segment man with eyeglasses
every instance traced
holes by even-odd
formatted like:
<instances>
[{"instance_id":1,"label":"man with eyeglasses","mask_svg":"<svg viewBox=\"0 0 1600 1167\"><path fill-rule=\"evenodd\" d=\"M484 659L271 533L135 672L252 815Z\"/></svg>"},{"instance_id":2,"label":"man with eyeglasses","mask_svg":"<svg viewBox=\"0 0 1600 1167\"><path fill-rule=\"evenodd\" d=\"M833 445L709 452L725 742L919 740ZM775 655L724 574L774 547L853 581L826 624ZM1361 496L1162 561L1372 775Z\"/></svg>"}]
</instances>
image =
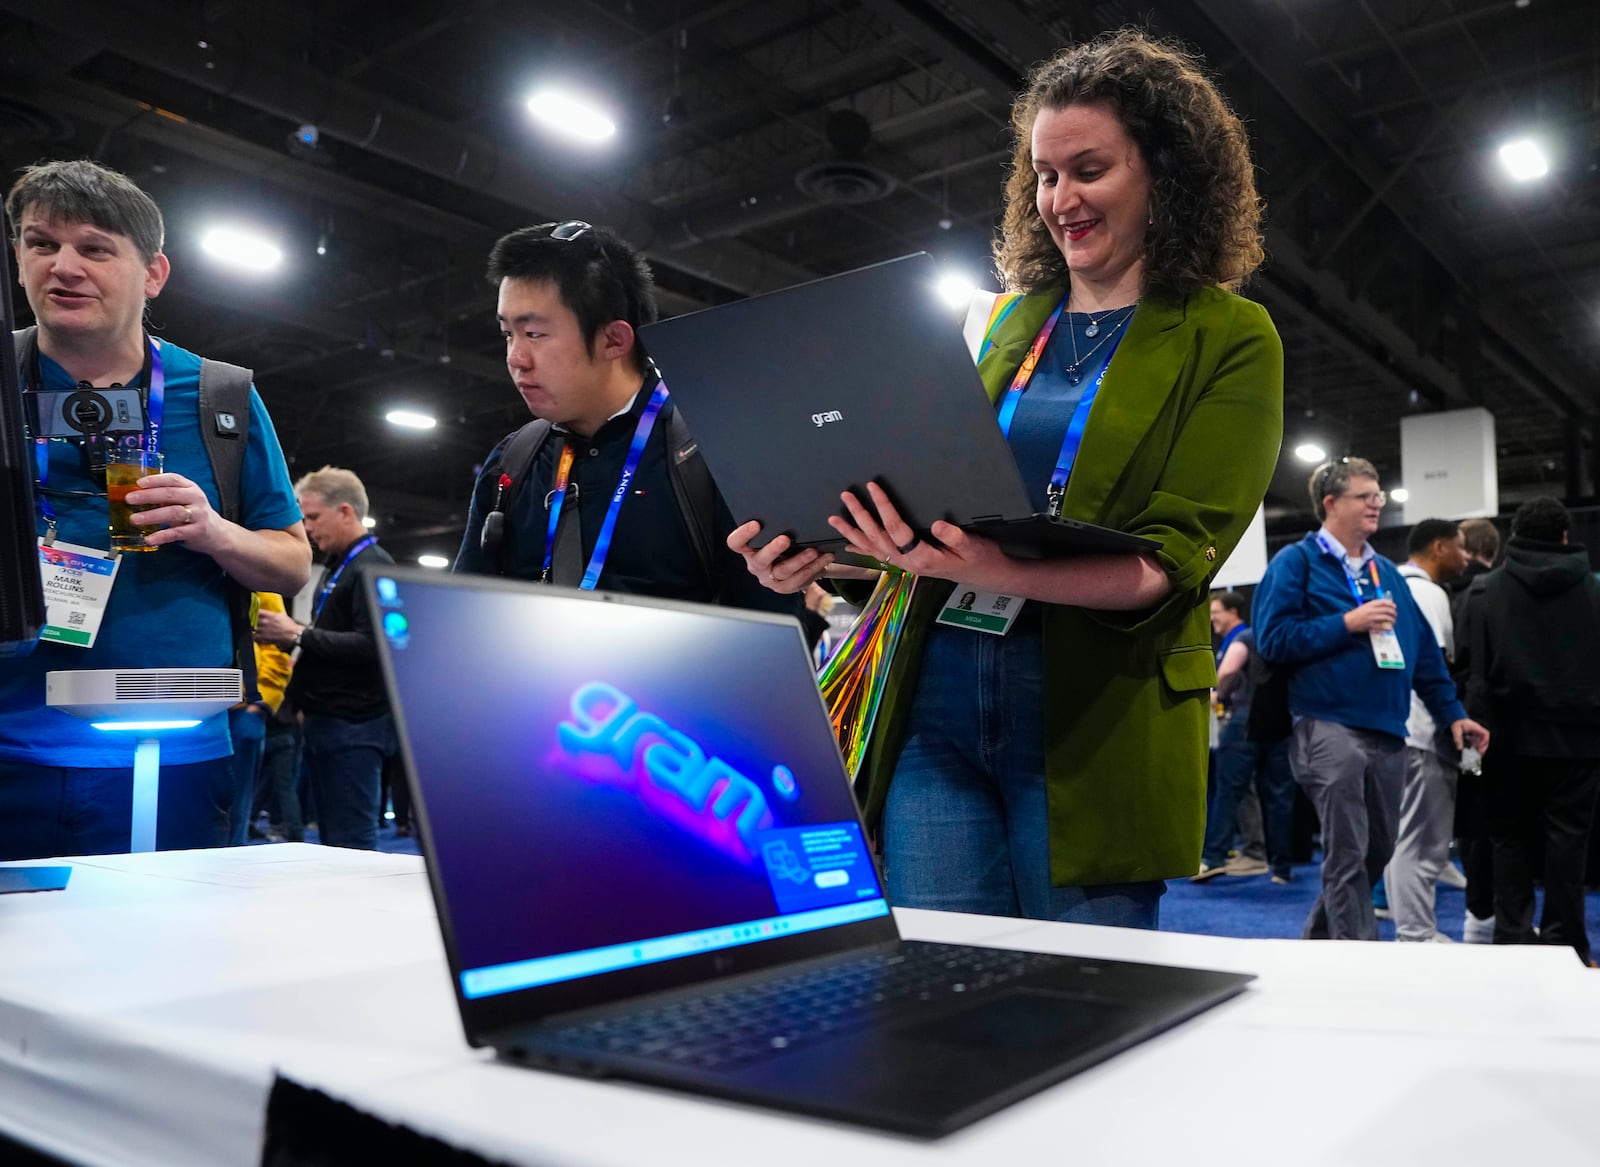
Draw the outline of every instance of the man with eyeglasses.
<instances>
[{"instance_id":1,"label":"man with eyeglasses","mask_svg":"<svg viewBox=\"0 0 1600 1167\"><path fill-rule=\"evenodd\" d=\"M1465 715L1435 636L1395 564L1369 546L1386 501L1375 467L1365 459L1351 457L1317 467L1309 482L1312 505L1323 526L1275 555L1253 599L1258 649L1269 663L1290 668L1289 703L1294 722L1293 771L1319 813L1323 844L1322 890L1301 934L1308 939L1378 939L1370 891L1393 855L1405 776L1405 741L1413 688L1438 725L1446 726L1455 747L1488 748L1489 731Z\"/></svg>"},{"instance_id":2,"label":"man with eyeglasses","mask_svg":"<svg viewBox=\"0 0 1600 1167\"><path fill-rule=\"evenodd\" d=\"M500 238L491 251L486 275L498 292L497 315L511 380L535 419L503 440L490 453L478 474L454 570L799 614L798 601L765 590L725 543L734 522L658 372L637 338L637 328L657 318L652 275L645 261L614 233L579 220L523 228Z\"/></svg>"}]
</instances>

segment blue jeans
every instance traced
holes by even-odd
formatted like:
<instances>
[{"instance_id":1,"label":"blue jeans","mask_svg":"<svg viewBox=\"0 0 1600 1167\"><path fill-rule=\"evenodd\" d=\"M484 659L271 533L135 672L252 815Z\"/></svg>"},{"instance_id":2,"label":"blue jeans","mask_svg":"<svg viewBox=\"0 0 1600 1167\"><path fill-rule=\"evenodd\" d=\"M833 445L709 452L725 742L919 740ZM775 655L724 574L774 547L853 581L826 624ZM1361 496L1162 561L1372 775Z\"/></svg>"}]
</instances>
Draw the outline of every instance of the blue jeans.
<instances>
[{"instance_id":1,"label":"blue jeans","mask_svg":"<svg viewBox=\"0 0 1600 1167\"><path fill-rule=\"evenodd\" d=\"M242 708L229 709L229 722L234 751L233 760L234 797L230 809L229 846L240 846L248 843L248 831L262 757L266 714Z\"/></svg>"},{"instance_id":2,"label":"blue jeans","mask_svg":"<svg viewBox=\"0 0 1600 1167\"><path fill-rule=\"evenodd\" d=\"M279 829L287 842L303 842L305 830L299 793L301 751L299 726L291 725L284 727L270 727L264 742L261 769L261 786L271 822Z\"/></svg>"},{"instance_id":3,"label":"blue jeans","mask_svg":"<svg viewBox=\"0 0 1600 1167\"><path fill-rule=\"evenodd\" d=\"M1268 858L1273 874L1287 877L1291 874L1294 795L1295 785L1289 758L1290 738L1269 744L1248 739L1245 724L1231 721L1224 723L1215 755L1214 781L1210 799L1201 862L1202 867L1220 866L1225 862L1236 831L1239 803L1254 781L1261 798Z\"/></svg>"},{"instance_id":4,"label":"blue jeans","mask_svg":"<svg viewBox=\"0 0 1600 1167\"><path fill-rule=\"evenodd\" d=\"M392 717L386 714L364 721L352 721L330 716L306 713L302 723L305 761L316 805L321 842L326 845L358 849L376 849L382 766L385 758L394 751L396 743Z\"/></svg>"},{"instance_id":5,"label":"blue jeans","mask_svg":"<svg viewBox=\"0 0 1600 1167\"><path fill-rule=\"evenodd\" d=\"M127 853L130 846L133 784L133 768L66 768L0 761L0 860ZM224 757L205 762L159 767L156 846L161 850L219 847L227 843L233 786L231 758Z\"/></svg>"},{"instance_id":6,"label":"blue jeans","mask_svg":"<svg viewBox=\"0 0 1600 1167\"><path fill-rule=\"evenodd\" d=\"M1038 613L1025 612L1006 638L941 625L930 632L904 743L886 801L882 828L886 880L891 900L898 906L1155 929L1164 881L1069 887L1052 886L1043 740L1042 643Z\"/></svg>"}]
</instances>

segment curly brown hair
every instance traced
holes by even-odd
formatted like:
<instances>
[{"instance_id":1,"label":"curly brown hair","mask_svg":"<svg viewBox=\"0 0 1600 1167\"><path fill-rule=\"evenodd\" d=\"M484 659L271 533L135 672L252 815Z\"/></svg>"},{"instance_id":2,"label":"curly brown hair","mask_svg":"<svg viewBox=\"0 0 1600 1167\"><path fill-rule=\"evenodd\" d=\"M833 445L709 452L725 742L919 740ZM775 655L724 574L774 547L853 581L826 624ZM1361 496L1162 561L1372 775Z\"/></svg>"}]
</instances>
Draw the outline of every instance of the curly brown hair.
<instances>
[{"instance_id":1,"label":"curly brown hair","mask_svg":"<svg viewBox=\"0 0 1600 1167\"><path fill-rule=\"evenodd\" d=\"M1204 71L1200 58L1178 44L1152 39L1139 30L1125 29L1064 50L1035 68L1013 106L1014 154L1006 187L1002 233L994 248L996 265L1010 290L1027 292L1069 280L1067 266L1037 210L1030 137L1040 111L1090 103L1108 106L1137 146L1152 178L1151 223L1145 238L1144 292L1180 296L1210 285L1238 286L1263 262L1262 213L1244 126Z\"/></svg>"}]
</instances>

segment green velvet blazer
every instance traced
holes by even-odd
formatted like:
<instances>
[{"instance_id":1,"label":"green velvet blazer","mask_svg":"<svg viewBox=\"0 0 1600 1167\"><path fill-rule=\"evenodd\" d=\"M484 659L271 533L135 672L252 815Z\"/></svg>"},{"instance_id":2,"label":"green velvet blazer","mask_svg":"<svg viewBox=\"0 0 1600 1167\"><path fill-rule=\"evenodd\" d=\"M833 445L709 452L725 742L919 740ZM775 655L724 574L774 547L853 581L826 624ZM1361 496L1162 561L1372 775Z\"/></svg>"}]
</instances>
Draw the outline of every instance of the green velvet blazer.
<instances>
[{"instance_id":1,"label":"green velvet blazer","mask_svg":"<svg viewBox=\"0 0 1600 1167\"><path fill-rule=\"evenodd\" d=\"M1063 503L1063 515L1146 537L1160 545L1155 557L1171 579L1171 593L1153 609L1123 613L1048 604L1044 613L1045 736L1052 879L1060 887L1188 876L1198 869L1205 814L1209 691L1216 680L1207 600L1211 578L1237 544L1263 498L1278 457L1282 433L1283 367L1281 342L1262 306L1219 289L1205 289L1179 302L1142 301L1116 351L1092 409ZM921 580L856 784L869 825L877 826L903 739L928 630L954 585L945 580ZM1058 288L1027 294L996 330L978 367L991 398L998 400L1063 290Z\"/></svg>"}]
</instances>

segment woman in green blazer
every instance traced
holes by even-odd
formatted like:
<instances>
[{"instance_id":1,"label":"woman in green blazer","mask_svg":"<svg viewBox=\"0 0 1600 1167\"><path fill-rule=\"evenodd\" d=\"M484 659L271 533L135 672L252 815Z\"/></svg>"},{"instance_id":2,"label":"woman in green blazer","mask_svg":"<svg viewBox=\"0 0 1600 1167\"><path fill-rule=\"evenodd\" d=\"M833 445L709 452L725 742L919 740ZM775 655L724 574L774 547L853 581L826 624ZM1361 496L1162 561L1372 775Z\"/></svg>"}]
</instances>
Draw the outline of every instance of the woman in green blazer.
<instances>
[{"instance_id":1,"label":"woman in green blazer","mask_svg":"<svg viewBox=\"0 0 1600 1167\"><path fill-rule=\"evenodd\" d=\"M1155 927L1164 880L1196 871L1204 823L1208 693L1215 679L1207 607L1209 582L1247 527L1268 486L1281 441L1282 350L1262 307L1222 289L1247 277L1261 261L1259 210L1243 126L1185 51L1127 31L1067 50L1037 69L1012 111L1017 143L997 264L1017 297L1003 298L984 343L979 369L1039 508L1149 538L1154 552L1024 561L942 522L922 541L874 485L865 499L844 496L852 521L832 520L854 550L921 577L857 784L868 821L880 832L891 899L904 906ZM781 537L752 553L749 525L729 539L768 586L790 592L831 569L831 558L808 550L790 556ZM967 590L980 593L978 607L1019 613L998 637L937 620Z\"/></svg>"}]
</instances>

